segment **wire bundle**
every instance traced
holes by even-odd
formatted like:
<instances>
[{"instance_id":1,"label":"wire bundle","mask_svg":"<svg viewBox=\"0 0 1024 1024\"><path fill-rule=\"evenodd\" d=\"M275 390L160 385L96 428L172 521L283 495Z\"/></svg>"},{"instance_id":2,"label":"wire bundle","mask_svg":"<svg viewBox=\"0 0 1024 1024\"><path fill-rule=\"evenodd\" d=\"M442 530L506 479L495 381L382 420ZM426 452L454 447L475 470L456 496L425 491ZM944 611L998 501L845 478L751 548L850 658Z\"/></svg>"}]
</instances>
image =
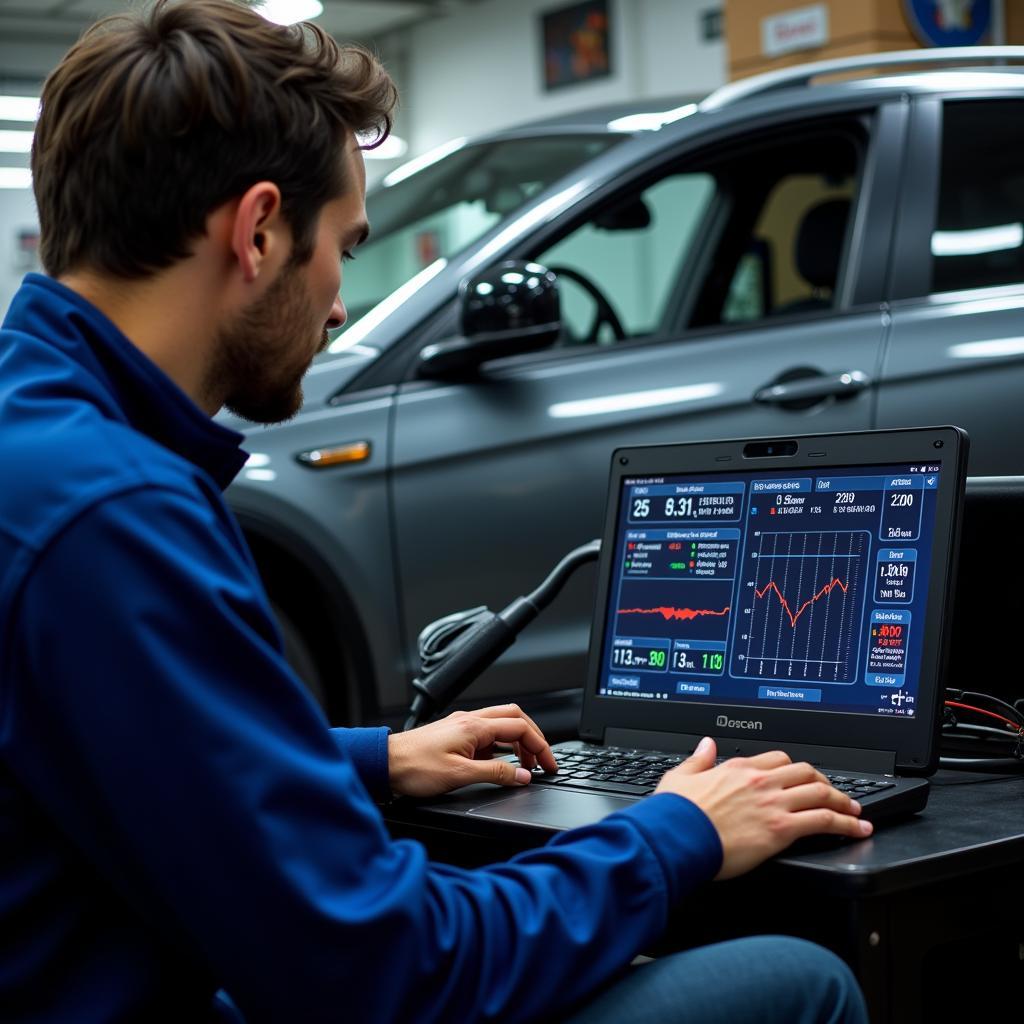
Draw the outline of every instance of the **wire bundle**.
<instances>
[{"instance_id":1,"label":"wire bundle","mask_svg":"<svg viewBox=\"0 0 1024 1024\"><path fill-rule=\"evenodd\" d=\"M942 747L944 755L939 762L945 767L980 769L1021 769L1024 765L1024 699L1011 704L993 695L947 688L942 723Z\"/></svg>"}]
</instances>

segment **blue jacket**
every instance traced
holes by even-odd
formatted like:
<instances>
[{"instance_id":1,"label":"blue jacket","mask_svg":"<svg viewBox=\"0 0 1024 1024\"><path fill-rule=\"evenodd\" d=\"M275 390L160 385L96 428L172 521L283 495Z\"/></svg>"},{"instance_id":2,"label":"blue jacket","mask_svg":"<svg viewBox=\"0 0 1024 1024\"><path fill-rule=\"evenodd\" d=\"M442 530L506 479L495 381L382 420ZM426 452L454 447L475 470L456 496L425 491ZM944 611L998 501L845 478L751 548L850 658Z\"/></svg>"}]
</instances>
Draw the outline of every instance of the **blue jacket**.
<instances>
[{"instance_id":1,"label":"blue jacket","mask_svg":"<svg viewBox=\"0 0 1024 1024\"><path fill-rule=\"evenodd\" d=\"M248 549L220 494L244 462L239 435L213 422L93 306L49 277L30 275L15 298L0 333L0 1021L213 1020L215 990L225 988L250 1022L532 1020L582 999L661 932L671 907L720 868L721 847L713 827L698 807L674 795L660 795L506 863L474 871L429 862L420 844L390 839L372 797L387 792L387 730L331 730L283 658L281 641Z\"/></svg>"}]
</instances>

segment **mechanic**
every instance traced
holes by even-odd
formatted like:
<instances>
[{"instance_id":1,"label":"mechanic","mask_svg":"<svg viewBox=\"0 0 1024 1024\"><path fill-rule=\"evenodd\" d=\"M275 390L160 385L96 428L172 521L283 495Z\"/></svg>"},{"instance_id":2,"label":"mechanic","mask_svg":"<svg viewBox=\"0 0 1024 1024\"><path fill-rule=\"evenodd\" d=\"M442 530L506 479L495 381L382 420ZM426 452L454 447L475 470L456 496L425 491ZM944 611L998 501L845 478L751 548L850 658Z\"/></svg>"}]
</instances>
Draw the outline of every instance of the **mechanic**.
<instances>
[{"instance_id":1,"label":"mechanic","mask_svg":"<svg viewBox=\"0 0 1024 1024\"><path fill-rule=\"evenodd\" d=\"M147 12L105 19L87 32L46 81L31 160L46 274L29 274L9 309L0 337L0 1013L2 1021L510 1021L572 1016L581 1021L864 1021L863 1001L848 968L824 949L785 937L739 940L628 967L696 886L744 872L805 834L868 835L857 805L812 770L774 752L717 766L710 739L638 805L508 862L473 871L428 862L420 844L390 840L375 803L395 794L437 794L474 780L524 786L534 765L557 768L538 727L514 705L458 714L400 736L383 729L332 729L289 667L255 566L221 493L246 460L239 435L210 418L224 406L255 422L283 421L301 408L301 379L330 328L344 323L340 264L367 234L362 149L388 133L396 94L389 76L367 51L340 47L315 25L279 28L235 0L161 0ZM513 743L523 766L489 758L495 743Z\"/></svg>"}]
</instances>

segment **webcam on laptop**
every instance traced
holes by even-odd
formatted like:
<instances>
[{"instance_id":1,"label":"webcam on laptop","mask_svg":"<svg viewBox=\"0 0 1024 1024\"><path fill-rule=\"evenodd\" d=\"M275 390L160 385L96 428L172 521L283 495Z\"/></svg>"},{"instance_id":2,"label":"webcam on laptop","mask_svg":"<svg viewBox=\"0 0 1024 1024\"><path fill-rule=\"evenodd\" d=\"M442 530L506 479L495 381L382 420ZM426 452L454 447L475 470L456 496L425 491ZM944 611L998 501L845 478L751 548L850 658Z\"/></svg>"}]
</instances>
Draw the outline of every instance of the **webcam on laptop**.
<instances>
[{"instance_id":1,"label":"webcam on laptop","mask_svg":"<svg viewBox=\"0 0 1024 1024\"><path fill-rule=\"evenodd\" d=\"M743 458L758 458L794 456L798 450L798 443L794 440L774 440L748 443L743 449Z\"/></svg>"}]
</instances>

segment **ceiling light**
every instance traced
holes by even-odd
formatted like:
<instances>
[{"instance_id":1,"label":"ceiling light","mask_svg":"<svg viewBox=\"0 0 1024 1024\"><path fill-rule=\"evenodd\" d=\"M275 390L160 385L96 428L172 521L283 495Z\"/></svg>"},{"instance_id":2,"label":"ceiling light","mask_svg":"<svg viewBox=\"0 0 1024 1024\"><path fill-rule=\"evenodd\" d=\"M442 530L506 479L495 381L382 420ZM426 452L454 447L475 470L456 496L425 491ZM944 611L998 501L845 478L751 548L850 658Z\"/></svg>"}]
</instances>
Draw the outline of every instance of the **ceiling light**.
<instances>
[{"instance_id":1,"label":"ceiling light","mask_svg":"<svg viewBox=\"0 0 1024 1024\"><path fill-rule=\"evenodd\" d=\"M7 130L0 130L0 152L7 153L30 153L32 144L33 132L29 131Z\"/></svg>"},{"instance_id":2,"label":"ceiling light","mask_svg":"<svg viewBox=\"0 0 1024 1024\"><path fill-rule=\"evenodd\" d=\"M0 95L0 121L14 121L35 122L38 117L40 102L39 97L31 96L14 96Z\"/></svg>"},{"instance_id":3,"label":"ceiling light","mask_svg":"<svg viewBox=\"0 0 1024 1024\"><path fill-rule=\"evenodd\" d=\"M257 12L270 21L282 25L288 25L318 17L323 11L323 4L317 0L264 0L256 6Z\"/></svg>"},{"instance_id":4,"label":"ceiling light","mask_svg":"<svg viewBox=\"0 0 1024 1024\"><path fill-rule=\"evenodd\" d=\"M361 146L371 145L373 148L364 148L362 152L365 160L388 160L401 158L408 150L408 143L398 135L390 134L379 145L373 145L373 135L361 135L356 137Z\"/></svg>"},{"instance_id":5,"label":"ceiling light","mask_svg":"<svg viewBox=\"0 0 1024 1024\"><path fill-rule=\"evenodd\" d=\"M32 185L31 172L29 168L9 167L0 167L0 189L30 189Z\"/></svg>"}]
</instances>

